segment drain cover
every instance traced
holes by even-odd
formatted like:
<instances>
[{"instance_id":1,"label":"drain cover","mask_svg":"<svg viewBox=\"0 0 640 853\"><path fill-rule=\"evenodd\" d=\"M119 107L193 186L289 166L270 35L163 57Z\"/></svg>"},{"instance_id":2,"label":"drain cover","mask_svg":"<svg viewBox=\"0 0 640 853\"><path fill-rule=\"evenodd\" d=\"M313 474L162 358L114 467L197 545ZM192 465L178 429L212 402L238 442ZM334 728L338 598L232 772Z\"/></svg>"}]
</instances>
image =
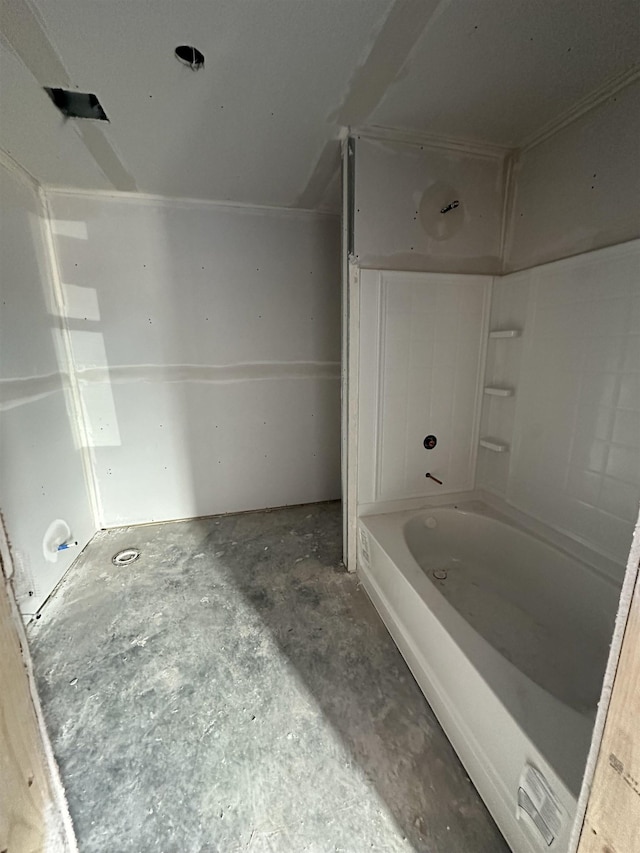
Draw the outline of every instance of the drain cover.
<instances>
[{"instance_id":1,"label":"drain cover","mask_svg":"<svg viewBox=\"0 0 640 853\"><path fill-rule=\"evenodd\" d=\"M432 573L435 578L439 580L444 580L447 578L448 574L447 570L441 569L437 569L432 571Z\"/></svg>"},{"instance_id":2,"label":"drain cover","mask_svg":"<svg viewBox=\"0 0 640 853\"><path fill-rule=\"evenodd\" d=\"M116 553L112 558L112 563L117 566L126 566L131 564L137 560L140 556L140 550L133 548L127 548Z\"/></svg>"}]
</instances>

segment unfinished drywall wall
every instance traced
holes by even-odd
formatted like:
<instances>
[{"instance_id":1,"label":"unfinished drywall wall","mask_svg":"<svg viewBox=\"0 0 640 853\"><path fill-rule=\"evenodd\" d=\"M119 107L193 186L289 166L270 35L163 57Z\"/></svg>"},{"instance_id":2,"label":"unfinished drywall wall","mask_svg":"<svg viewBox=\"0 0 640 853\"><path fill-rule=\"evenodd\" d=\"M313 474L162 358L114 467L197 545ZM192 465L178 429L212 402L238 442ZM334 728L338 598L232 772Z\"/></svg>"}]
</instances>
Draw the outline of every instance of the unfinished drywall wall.
<instances>
[{"instance_id":1,"label":"unfinished drywall wall","mask_svg":"<svg viewBox=\"0 0 640 853\"><path fill-rule=\"evenodd\" d=\"M362 271L360 278L358 488L358 504L370 510L381 503L472 489L474 482L479 406L479 391L491 278L484 276L428 274ZM425 447L426 436L435 436L433 447ZM427 471L443 482L439 483L425 476Z\"/></svg>"},{"instance_id":2,"label":"unfinished drywall wall","mask_svg":"<svg viewBox=\"0 0 640 853\"><path fill-rule=\"evenodd\" d=\"M461 273L494 273L500 270L501 237L504 190L504 165L501 155L490 156L464 151L355 136L355 164L354 260L362 268Z\"/></svg>"},{"instance_id":3,"label":"unfinished drywall wall","mask_svg":"<svg viewBox=\"0 0 640 853\"><path fill-rule=\"evenodd\" d=\"M70 397L60 318L57 313L47 246L44 214L36 188L23 173L2 161L0 165L1 201L0 252L1 257L0 366L0 504L13 554L19 603L24 614L34 613L56 584L77 554L95 532L76 424ZM58 518L67 523L70 539L78 542L78 548L55 553L56 532L44 543L46 531Z\"/></svg>"},{"instance_id":4,"label":"unfinished drywall wall","mask_svg":"<svg viewBox=\"0 0 640 853\"><path fill-rule=\"evenodd\" d=\"M104 525L111 526L332 499L340 496L340 231L338 218L298 212L151 199L50 193L52 225L76 367Z\"/></svg>"},{"instance_id":5,"label":"unfinished drywall wall","mask_svg":"<svg viewBox=\"0 0 640 853\"><path fill-rule=\"evenodd\" d=\"M634 241L503 277L494 287L490 328L522 330L521 338L490 339L485 382L514 390L511 398L486 397L481 428L511 448L501 453L480 447L477 485L503 497L519 509L586 544L618 563L621 577L640 504L640 241Z\"/></svg>"},{"instance_id":6,"label":"unfinished drywall wall","mask_svg":"<svg viewBox=\"0 0 640 853\"><path fill-rule=\"evenodd\" d=\"M521 154L514 168L515 198L511 213L505 265L505 271L518 270L640 237L640 79L548 138Z\"/></svg>"}]
</instances>

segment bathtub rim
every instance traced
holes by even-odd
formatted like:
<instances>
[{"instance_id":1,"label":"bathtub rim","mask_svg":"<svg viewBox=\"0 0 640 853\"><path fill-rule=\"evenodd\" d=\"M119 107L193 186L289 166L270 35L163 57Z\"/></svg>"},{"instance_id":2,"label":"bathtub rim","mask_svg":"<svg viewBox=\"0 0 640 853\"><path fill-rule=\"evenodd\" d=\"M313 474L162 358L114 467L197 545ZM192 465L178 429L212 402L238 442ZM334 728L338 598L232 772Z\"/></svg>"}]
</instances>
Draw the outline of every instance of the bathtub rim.
<instances>
[{"instance_id":1,"label":"bathtub rim","mask_svg":"<svg viewBox=\"0 0 640 853\"><path fill-rule=\"evenodd\" d=\"M587 569L617 587L621 591L626 566L581 540L553 528L538 519L523 512L496 495L480 488L468 491L444 493L436 496L373 504L361 504L358 508L357 521L374 516L407 514L407 520L415 513L432 508L446 508L465 502L478 501L484 504L495 513L494 518L542 541L547 545L560 551L566 556L579 561Z\"/></svg>"}]
</instances>

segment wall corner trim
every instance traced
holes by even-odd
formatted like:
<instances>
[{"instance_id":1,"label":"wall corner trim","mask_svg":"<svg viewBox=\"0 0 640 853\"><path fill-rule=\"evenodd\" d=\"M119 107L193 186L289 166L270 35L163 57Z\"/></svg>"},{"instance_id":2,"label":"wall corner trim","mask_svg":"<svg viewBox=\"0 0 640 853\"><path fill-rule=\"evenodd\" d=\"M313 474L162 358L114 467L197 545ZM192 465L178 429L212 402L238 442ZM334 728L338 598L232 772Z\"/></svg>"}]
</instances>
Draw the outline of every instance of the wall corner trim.
<instances>
[{"instance_id":1,"label":"wall corner trim","mask_svg":"<svg viewBox=\"0 0 640 853\"><path fill-rule=\"evenodd\" d=\"M350 133L357 138L364 138L376 141L396 143L462 153L471 156L502 160L513 151L512 147L499 145L492 143L476 141L402 129L398 129L381 126L372 125L359 128L350 128Z\"/></svg>"},{"instance_id":2,"label":"wall corner trim","mask_svg":"<svg viewBox=\"0 0 640 853\"><path fill-rule=\"evenodd\" d=\"M4 149L0 149L0 165L16 177L20 181L37 194L39 193L41 186L37 179L29 172L8 153Z\"/></svg>"},{"instance_id":3,"label":"wall corner trim","mask_svg":"<svg viewBox=\"0 0 640 853\"><path fill-rule=\"evenodd\" d=\"M631 66L621 73L609 79L602 85L575 103L568 110L556 117L523 140L519 148L520 153L530 150L556 134L564 128L597 107L623 89L640 79L640 62Z\"/></svg>"}]
</instances>

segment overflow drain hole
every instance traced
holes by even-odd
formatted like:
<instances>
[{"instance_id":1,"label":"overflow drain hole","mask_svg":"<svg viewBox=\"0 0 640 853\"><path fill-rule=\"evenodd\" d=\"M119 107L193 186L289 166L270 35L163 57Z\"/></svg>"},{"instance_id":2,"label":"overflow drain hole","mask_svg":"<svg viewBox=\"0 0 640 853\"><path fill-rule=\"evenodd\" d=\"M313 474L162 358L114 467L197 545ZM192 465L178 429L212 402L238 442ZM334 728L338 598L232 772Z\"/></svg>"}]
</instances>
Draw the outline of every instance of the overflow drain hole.
<instances>
[{"instance_id":1,"label":"overflow drain hole","mask_svg":"<svg viewBox=\"0 0 640 853\"><path fill-rule=\"evenodd\" d=\"M126 566L131 564L137 560L140 556L140 550L133 548L127 548L116 553L112 558L112 563L117 566Z\"/></svg>"},{"instance_id":2,"label":"overflow drain hole","mask_svg":"<svg viewBox=\"0 0 640 853\"><path fill-rule=\"evenodd\" d=\"M437 569L432 571L433 577L439 580L444 580L447 578L448 574L447 570L441 569Z\"/></svg>"}]
</instances>

